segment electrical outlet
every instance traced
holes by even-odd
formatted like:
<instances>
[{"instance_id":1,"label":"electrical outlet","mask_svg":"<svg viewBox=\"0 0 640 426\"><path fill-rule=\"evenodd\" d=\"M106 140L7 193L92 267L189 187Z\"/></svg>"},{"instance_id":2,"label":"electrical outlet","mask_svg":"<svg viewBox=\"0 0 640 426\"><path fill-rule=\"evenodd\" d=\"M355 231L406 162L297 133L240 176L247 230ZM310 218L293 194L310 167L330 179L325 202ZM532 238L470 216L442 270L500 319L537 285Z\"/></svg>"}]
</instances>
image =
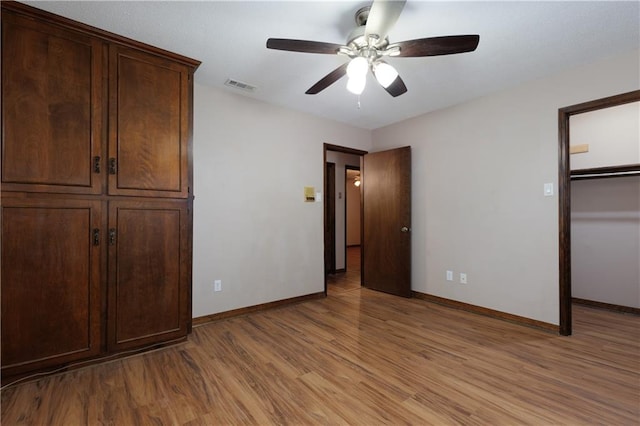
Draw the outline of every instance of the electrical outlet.
<instances>
[{"instance_id":1,"label":"electrical outlet","mask_svg":"<svg viewBox=\"0 0 640 426\"><path fill-rule=\"evenodd\" d=\"M214 291L216 292L220 292L222 289L222 281L220 280L215 280L214 283Z\"/></svg>"},{"instance_id":2,"label":"electrical outlet","mask_svg":"<svg viewBox=\"0 0 640 426\"><path fill-rule=\"evenodd\" d=\"M460 283L463 284L467 284L467 274L465 273L460 273Z\"/></svg>"},{"instance_id":3,"label":"electrical outlet","mask_svg":"<svg viewBox=\"0 0 640 426\"><path fill-rule=\"evenodd\" d=\"M453 281L453 271L449 270L447 270L446 273L446 280L449 281Z\"/></svg>"}]
</instances>

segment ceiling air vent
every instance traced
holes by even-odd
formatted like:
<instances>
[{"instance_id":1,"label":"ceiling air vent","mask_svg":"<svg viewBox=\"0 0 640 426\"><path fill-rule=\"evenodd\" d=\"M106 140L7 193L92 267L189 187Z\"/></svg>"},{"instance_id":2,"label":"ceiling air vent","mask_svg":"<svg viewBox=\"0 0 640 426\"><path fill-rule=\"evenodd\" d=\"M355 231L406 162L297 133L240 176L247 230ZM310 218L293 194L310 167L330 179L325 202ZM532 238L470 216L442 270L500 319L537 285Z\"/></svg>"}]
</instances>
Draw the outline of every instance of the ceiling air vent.
<instances>
[{"instance_id":1,"label":"ceiling air vent","mask_svg":"<svg viewBox=\"0 0 640 426\"><path fill-rule=\"evenodd\" d=\"M231 79L227 79L225 83L224 84L229 87L238 89L249 92L253 92L256 90L256 86L251 85L237 80Z\"/></svg>"}]
</instances>

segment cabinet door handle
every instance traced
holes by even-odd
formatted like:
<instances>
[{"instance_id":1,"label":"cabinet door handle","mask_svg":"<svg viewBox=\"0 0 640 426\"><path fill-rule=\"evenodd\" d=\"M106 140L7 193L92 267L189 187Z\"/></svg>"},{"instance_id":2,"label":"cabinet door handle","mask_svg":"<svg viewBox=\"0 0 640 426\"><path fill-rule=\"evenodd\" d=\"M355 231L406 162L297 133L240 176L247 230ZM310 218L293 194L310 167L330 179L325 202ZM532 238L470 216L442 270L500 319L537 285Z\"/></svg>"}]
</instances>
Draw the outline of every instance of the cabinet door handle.
<instances>
[{"instance_id":1,"label":"cabinet door handle","mask_svg":"<svg viewBox=\"0 0 640 426\"><path fill-rule=\"evenodd\" d=\"M94 246L98 246L100 243L100 231L98 228L94 228L93 231L93 244Z\"/></svg>"},{"instance_id":2,"label":"cabinet door handle","mask_svg":"<svg viewBox=\"0 0 640 426\"><path fill-rule=\"evenodd\" d=\"M110 230L109 228L109 245L115 245L116 239L116 232L115 228L111 228Z\"/></svg>"},{"instance_id":3,"label":"cabinet door handle","mask_svg":"<svg viewBox=\"0 0 640 426\"><path fill-rule=\"evenodd\" d=\"M101 170L100 164L101 158L100 156L95 156L93 159L93 169L94 173L98 174L102 171Z\"/></svg>"},{"instance_id":4,"label":"cabinet door handle","mask_svg":"<svg viewBox=\"0 0 640 426\"><path fill-rule=\"evenodd\" d=\"M109 174L115 175L117 172L117 164L116 159L112 157L112 158L109 159Z\"/></svg>"}]
</instances>

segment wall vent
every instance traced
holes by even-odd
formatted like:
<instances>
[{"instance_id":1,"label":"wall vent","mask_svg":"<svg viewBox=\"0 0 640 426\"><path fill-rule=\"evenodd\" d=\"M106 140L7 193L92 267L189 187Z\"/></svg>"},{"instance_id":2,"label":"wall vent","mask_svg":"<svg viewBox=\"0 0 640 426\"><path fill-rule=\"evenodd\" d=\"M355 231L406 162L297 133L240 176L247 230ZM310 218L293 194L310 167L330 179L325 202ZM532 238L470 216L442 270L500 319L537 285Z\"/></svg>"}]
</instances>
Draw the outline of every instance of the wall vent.
<instances>
[{"instance_id":1,"label":"wall vent","mask_svg":"<svg viewBox=\"0 0 640 426\"><path fill-rule=\"evenodd\" d=\"M256 90L256 86L251 85L237 80L231 79L227 79L225 83L224 84L229 87L238 89L249 92L253 92Z\"/></svg>"}]
</instances>

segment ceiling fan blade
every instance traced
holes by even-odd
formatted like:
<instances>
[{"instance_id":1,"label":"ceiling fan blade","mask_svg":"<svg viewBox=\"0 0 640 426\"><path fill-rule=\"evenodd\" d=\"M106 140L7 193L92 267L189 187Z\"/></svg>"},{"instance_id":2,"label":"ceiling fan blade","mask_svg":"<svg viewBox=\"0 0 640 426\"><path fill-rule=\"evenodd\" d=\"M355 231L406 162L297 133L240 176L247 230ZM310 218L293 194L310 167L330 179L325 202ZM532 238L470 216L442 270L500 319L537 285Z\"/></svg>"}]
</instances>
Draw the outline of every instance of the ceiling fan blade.
<instances>
[{"instance_id":1,"label":"ceiling fan blade","mask_svg":"<svg viewBox=\"0 0 640 426\"><path fill-rule=\"evenodd\" d=\"M400 47L400 53L393 56L404 57L418 57L444 55L461 53L473 51L477 48L479 41L479 35L458 35L454 36L448 36L434 37L404 41L390 45L390 49L397 46Z\"/></svg>"},{"instance_id":2,"label":"ceiling fan blade","mask_svg":"<svg viewBox=\"0 0 640 426\"><path fill-rule=\"evenodd\" d=\"M328 74L311 87L304 93L312 95L316 94L325 89L334 83L345 75L348 64L349 63L345 63L334 70Z\"/></svg>"},{"instance_id":3,"label":"ceiling fan blade","mask_svg":"<svg viewBox=\"0 0 640 426\"><path fill-rule=\"evenodd\" d=\"M401 95L407 92L407 88L400 76L397 76L395 80L387 87L385 89L391 96L396 97Z\"/></svg>"},{"instance_id":4,"label":"ceiling fan blade","mask_svg":"<svg viewBox=\"0 0 640 426\"><path fill-rule=\"evenodd\" d=\"M289 39L269 38L265 46L270 49L298 52L309 53L332 54L337 54L339 50L342 46L338 44L313 41Z\"/></svg>"},{"instance_id":5,"label":"ceiling fan blade","mask_svg":"<svg viewBox=\"0 0 640 426\"><path fill-rule=\"evenodd\" d=\"M365 35L367 38L371 35L377 35L380 41L384 40L388 33L395 24L399 17L404 7L406 0L397 1L393 0L375 0L372 5L368 15L365 30Z\"/></svg>"}]
</instances>

